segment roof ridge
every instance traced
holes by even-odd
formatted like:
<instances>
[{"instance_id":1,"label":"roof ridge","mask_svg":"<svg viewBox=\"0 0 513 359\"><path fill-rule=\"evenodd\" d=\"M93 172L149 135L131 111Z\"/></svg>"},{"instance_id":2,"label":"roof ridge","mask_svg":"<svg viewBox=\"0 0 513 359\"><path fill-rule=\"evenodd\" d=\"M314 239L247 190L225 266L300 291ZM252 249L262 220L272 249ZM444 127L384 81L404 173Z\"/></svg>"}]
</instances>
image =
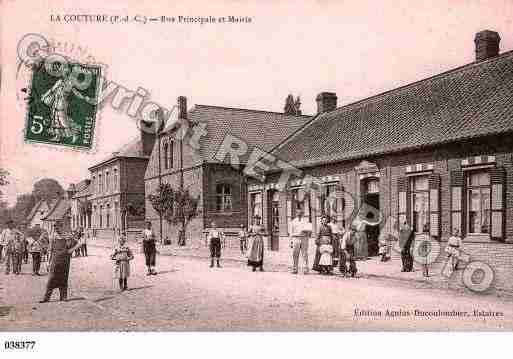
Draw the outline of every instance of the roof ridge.
<instances>
[{"instance_id":1,"label":"roof ridge","mask_svg":"<svg viewBox=\"0 0 513 359\"><path fill-rule=\"evenodd\" d=\"M339 107L331 111L323 113L326 114L331 114L337 111L346 109L346 108L357 105L364 102L371 100L377 100L399 90L403 90L423 82L431 81L441 77L449 75L465 69L470 68L488 63L493 62L513 54L513 50L510 50L499 55L488 59L476 62L476 61L462 65L452 69L421 79L415 81L380 93L356 101Z\"/></svg>"},{"instance_id":2,"label":"roof ridge","mask_svg":"<svg viewBox=\"0 0 513 359\"><path fill-rule=\"evenodd\" d=\"M272 148L268 153L272 153L276 150L280 149L283 145L287 143L289 139L291 139L297 135L301 133L311 124L318 118L322 116L324 114L320 113L322 114L317 114L315 115L308 121L302 126L296 130L289 136L285 138L278 144Z\"/></svg>"},{"instance_id":3,"label":"roof ridge","mask_svg":"<svg viewBox=\"0 0 513 359\"><path fill-rule=\"evenodd\" d=\"M273 114L281 115L289 117L313 117L316 115L308 115L304 114L298 115L291 115L281 112L262 110L251 109L245 108L241 108L222 106L215 105L195 104L193 109L189 112L195 111L193 110L197 107L208 107L221 109L232 110L246 111L251 112L255 112Z\"/></svg>"},{"instance_id":4,"label":"roof ridge","mask_svg":"<svg viewBox=\"0 0 513 359\"><path fill-rule=\"evenodd\" d=\"M471 62L425 78L376 94L336 108L334 110L316 115L301 128L282 141L279 145L272 149L274 151L281 148L290 141L302 133L306 128L315 123L326 115L337 114L345 110L353 109L354 108L361 104L368 103L372 103L372 101L377 101L382 99L389 95L398 91L404 90L424 82L432 81L439 78L470 68L483 65L484 64L497 61L513 54L513 50L509 50L491 58L484 60Z\"/></svg>"}]
</instances>

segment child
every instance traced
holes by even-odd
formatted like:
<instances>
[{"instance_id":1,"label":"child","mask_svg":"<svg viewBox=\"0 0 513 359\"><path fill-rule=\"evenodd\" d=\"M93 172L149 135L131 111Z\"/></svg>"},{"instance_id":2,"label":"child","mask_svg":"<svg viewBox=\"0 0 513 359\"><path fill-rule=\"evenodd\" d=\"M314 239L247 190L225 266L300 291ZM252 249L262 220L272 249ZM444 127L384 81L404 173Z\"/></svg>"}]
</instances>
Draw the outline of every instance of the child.
<instances>
[{"instance_id":1,"label":"child","mask_svg":"<svg viewBox=\"0 0 513 359\"><path fill-rule=\"evenodd\" d=\"M214 259L217 259L217 267L220 268L221 246L222 240L224 235L221 231L217 229L215 222L211 222L211 228L208 234L208 241L210 249L211 258L211 262L210 267L214 267Z\"/></svg>"},{"instance_id":2,"label":"child","mask_svg":"<svg viewBox=\"0 0 513 359\"><path fill-rule=\"evenodd\" d=\"M245 229L244 224L241 224L240 227L241 228L239 232L240 243L240 247L241 255L244 255L247 250L247 240L248 234L246 230Z\"/></svg>"},{"instance_id":3,"label":"child","mask_svg":"<svg viewBox=\"0 0 513 359\"><path fill-rule=\"evenodd\" d=\"M327 275L332 273L333 260L332 256L333 250L333 246L331 242L330 237L326 236L322 236L319 240L319 249L320 253L319 266L321 270L321 273L327 274Z\"/></svg>"},{"instance_id":4,"label":"child","mask_svg":"<svg viewBox=\"0 0 513 359\"><path fill-rule=\"evenodd\" d=\"M453 230L453 236L452 236L448 239L448 243L445 249L445 251L451 260L452 269L457 271L458 262L458 258L461 250L462 244L462 240L460 236L460 233L458 229Z\"/></svg>"},{"instance_id":5,"label":"child","mask_svg":"<svg viewBox=\"0 0 513 359\"><path fill-rule=\"evenodd\" d=\"M126 244L126 236L124 232L119 239L119 245L114 249L114 253L112 254L111 259L115 261L115 276L119 281L120 290L122 291L127 290L127 279L130 275L130 262L134 257L132 252Z\"/></svg>"},{"instance_id":6,"label":"child","mask_svg":"<svg viewBox=\"0 0 513 359\"><path fill-rule=\"evenodd\" d=\"M326 215L321 218L321 224L319 230L317 242L319 250L319 260L318 265L320 273L328 275L332 273L333 259L332 255L333 251L332 232L331 228L328 224L328 219Z\"/></svg>"},{"instance_id":7,"label":"child","mask_svg":"<svg viewBox=\"0 0 513 359\"><path fill-rule=\"evenodd\" d=\"M381 235L379 238L378 242L379 248L379 253L381 256L381 262L385 262L389 260L390 260L390 247L388 243L387 244L388 241L385 235Z\"/></svg>"}]
</instances>

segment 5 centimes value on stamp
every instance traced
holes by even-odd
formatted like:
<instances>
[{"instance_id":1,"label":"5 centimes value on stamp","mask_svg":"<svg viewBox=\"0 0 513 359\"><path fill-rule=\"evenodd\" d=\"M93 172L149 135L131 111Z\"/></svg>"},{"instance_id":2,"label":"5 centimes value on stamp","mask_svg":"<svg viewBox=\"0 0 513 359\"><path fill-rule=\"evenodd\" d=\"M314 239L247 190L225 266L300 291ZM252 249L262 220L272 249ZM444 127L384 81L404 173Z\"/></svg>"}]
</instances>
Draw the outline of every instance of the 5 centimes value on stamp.
<instances>
[{"instance_id":1,"label":"5 centimes value on stamp","mask_svg":"<svg viewBox=\"0 0 513 359\"><path fill-rule=\"evenodd\" d=\"M99 95L102 70L100 66L88 64L46 61L40 65L32 68L30 91L25 132L25 141L65 146L87 150L92 147L94 131L98 108L97 100Z\"/></svg>"}]
</instances>

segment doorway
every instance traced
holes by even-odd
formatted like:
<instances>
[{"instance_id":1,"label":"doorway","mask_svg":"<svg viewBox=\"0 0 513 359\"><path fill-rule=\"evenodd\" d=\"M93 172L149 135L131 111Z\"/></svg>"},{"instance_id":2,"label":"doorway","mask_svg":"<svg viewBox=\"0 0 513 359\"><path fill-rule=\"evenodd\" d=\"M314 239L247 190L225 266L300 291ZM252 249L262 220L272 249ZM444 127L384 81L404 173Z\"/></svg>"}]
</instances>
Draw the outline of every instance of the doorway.
<instances>
[{"instance_id":1,"label":"doorway","mask_svg":"<svg viewBox=\"0 0 513 359\"><path fill-rule=\"evenodd\" d=\"M367 239L368 247L368 256L377 256L379 252L379 245L378 240L380 227L379 224L380 218L377 219L380 208L379 183L379 179L375 178L372 178L367 180L364 187L365 191L364 200L366 204L374 208L378 212L371 211L367 211L366 218L368 222L376 222L376 225L366 225L365 230Z\"/></svg>"},{"instance_id":2,"label":"doorway","mask_svg":"<svg viewBox=\"0 0 513 359\"><path fill-rule=\"evenodd\" d=\"M270 191L269 194L269 200L270 210L269 209L270 218L269 223L270 243L268 244L268 248L273 251L278 251L279 249L279 191Z\"/></svg>"}]
</instances>

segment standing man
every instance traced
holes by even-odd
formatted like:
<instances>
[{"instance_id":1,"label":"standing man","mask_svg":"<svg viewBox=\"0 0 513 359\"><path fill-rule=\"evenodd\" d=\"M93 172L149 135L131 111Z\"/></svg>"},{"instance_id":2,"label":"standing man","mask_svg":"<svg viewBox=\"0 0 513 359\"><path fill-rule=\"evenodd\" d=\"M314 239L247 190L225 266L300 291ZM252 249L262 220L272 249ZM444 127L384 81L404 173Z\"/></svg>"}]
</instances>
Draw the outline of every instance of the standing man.
<instances>
[{"instance_id":1,"label":"standing man","mask_svg":"<svg viewBox=\"0 0 513 359\"><path fill-rule=\"evenodd\" d=\"M27 264L28 262L29 253L28 250L28 245L29 243L27 238L24 234L22 241L23 247L23 251L22 255L23 263Z\"/></svg>"},{"instance_id":2,"label":"standing man","mask_svg":"<svg viewBox=\"0 0 513 359\"><path fill-rule=\"evenodd\" d=\"M242 225L241 223L240 228L241 228L239 232L240 243L240 247L241 255L244 255L247 250L247 242L248 234L243 223Z\"/></svg>"},{"instance_id":3,"label":"standing man","mask_svg":"<svg viewBox=\"0 0 513 359\"><path fill-rule=\"evenodd\" d=\"M217 258L217 267L220 268L221 246L221 241L223 238L223 233L217 229L215 222L212 222L209 232L207 237L209 245L211 257L211 261L210 268L214 267L214 259Z\"/></svg>"},{"instance_id":4,"label":"standing man","mask_svg":"<svg viewBox=\"0 0 513 359\"><path fill-rule=\"evenodd\" d=\"M154 233L152 229L152 225L150 221L147 221L146 225L146 229L144 229L142 233L143 241L143 250L145 257L146 265L148 269L147 275L155 275L158 273L155 271L156 259L156 238Z\"/></svg>"},{"instance_id":5,"label":"standing man","mask_svg":"<svg viewBox=\"0 0 513 359\"><path fill-rule=\"evenodd\" d=\"M333 268L337 267L341 255L340 252L340 243L342 235L343 230L342 232L340 225L336 222L336 217L335 216L331 217L328 217L329 221L328 225L330 226L332 231L333 247Z\"/></svg>"},{"instance_id":6,"label":"standing man","mask_svg":"<svg viewBox=\"0 0 513 359\"><path fill-rule=\"evenodd\" d=\"M401 272L409 272L413 271L413 258L411 254L411 250L415 235L414 232L407 222L405 221L400 228L399 233L399 245L401 250L402 268Z\"/></svg>"},{"instance_id":7,"label":"standing man","mask_svg":"<svg viewBox=\"0 0 513 359\"><path fill-rule=\"evenodd\" d=\"M304 274L308 274L309 271L308 266L308 256L309 238L312 232L312 225L307 219L303 217L303 212L300 208L296 213L296 217L291 222L291 248L293 248L293 268L292 273L297 275L298 271L299 258L300 252L304 260L305 267L304 268Z\"/></svg>"},{"instance_id":8,"label":"standing man","mask_svg":"<svg viewBox=\"0 0 513 359\"><path fill-rule=\"evenodd\" d=\"M355 259L355 252L356 232L356 228L353 226L351 226L350 230L345 232L342 239L341 244L341 250L343 253L343 260L340 261L340 272L346 277L348 270L351 277L356 277L357 269ZM347 269L346 264L346 260L349 260L349 269Z\"/></svg>"},{"instance_id":9,"label":"standing man","mask_svg":"<svg viewBox=\"0 0 513 359\"><path fill-rule=\"evenodd\" d=\"M3 243L3 247L6 261L5 268L5 274L10 274L11 266L13 267L13 273L15 273L18 265L14 266L14 264L15 242L17 239L21 240L22 234L21 232L14 228L14 221L8 219L7 224L8 228L4 229L0 235L0 242Z\"/></svg>"},{"instance_id":10,"label":"standing man","mask_svg":"<svg viewBox=\"0 0 513 359\"><path fill-rule=\"evenodd\" d=\"M50 239L50 252L51 260L47 285L44 296L40 303L44 303L49 302L54 288L58 288L60 295L60 301L67 301L67 293L71 256L76 249L81 246L81 243L73 239L73 237L69 234L64 233L63 223L61 221L57 221L54 225L54 230Z\"/></svg>"},{"instance_id":11,"label":"standing man","mask_svg":"<svg viewBox=\"0 0 513 359\"><path fill-rule=\"evenodd\" d=\"M42 245L40 239L41 238L37 236L37 232L36 235L31 236L30 239L27 249L31 254L32 258L33 275L37 276L41 275L39 273L40 269L41 259Z\"/></svg>"},{"instance_id":12,"label":"standing man","mask_svg":"<svg viewBox=\"0 0 513 359\"><path fill-rule=\"evenodd\" d=\"M3 262L4 252L4 248L6 247L7 243L7 239L4 233L8 229L4 229L0 234L0 263Z\"/></svg>"},{"instance_id":13,"label":"standing man","mask_svg":"<svg viewBox=\"0 0 513 359\"><path fill-rule=\"evenodd\" d=\"M12 253L13 273L17 275L21 274L22 265L24 257L26 251L25 244L25 239L20 231L18 236L16 234L13 244L12 249Z\"/></svg>"},{"instance_id":14,"label":"standing man","mask_svg":"<svg viewBox=\"0 0 513 359\"><path fill-rule=\"evenodd\" d=\"M83 228L80 228L80 232L81 238L83 243L80 249L81 249L81 255L86 257L88 256L87 251L87 247L88 233L84 232Z\"/></svg>"}]
</instances>

